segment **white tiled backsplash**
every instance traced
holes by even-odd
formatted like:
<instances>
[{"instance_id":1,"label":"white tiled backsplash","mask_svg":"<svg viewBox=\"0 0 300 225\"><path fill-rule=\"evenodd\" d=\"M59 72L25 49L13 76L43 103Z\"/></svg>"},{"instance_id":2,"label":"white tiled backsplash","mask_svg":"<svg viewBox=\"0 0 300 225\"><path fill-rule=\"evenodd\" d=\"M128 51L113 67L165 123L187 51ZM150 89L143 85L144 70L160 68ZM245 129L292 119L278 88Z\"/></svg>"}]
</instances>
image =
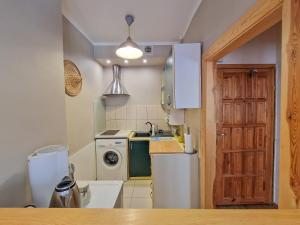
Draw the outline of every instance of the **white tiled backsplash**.
<instances>
[{"instance_id":1,"label":"white tiled backsplash","mask_svg":"<svg viewBox=\"0 0 300 225\"><path fill-rule=\"evenodd\" d=\"M166 114L161 107L161 105L127 105L123 106L106 106L106 129L125 129L141 131L149 131L149 126L145 125L146 122L149 121L154 124L160 129L168 130L169 128L165 120Z\"/></svg>"}]
</instances>

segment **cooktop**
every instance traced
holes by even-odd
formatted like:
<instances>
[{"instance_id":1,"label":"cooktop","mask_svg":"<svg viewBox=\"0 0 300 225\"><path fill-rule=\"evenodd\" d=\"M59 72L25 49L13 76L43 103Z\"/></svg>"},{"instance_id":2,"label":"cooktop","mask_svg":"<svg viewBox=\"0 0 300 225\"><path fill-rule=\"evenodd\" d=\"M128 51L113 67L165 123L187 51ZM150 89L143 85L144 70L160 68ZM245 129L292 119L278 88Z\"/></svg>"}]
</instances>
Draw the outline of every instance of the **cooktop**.
<instances>
[{"instance_id":1,"label":"cooktop","mask_svg":"<svg viewBox=\"0 0 300 225\"><path fill-rule=\"evenodd\" d=\"M117 134L120 130L107 130L100 135L113 135Z\"/></svg>"}]
</instances>

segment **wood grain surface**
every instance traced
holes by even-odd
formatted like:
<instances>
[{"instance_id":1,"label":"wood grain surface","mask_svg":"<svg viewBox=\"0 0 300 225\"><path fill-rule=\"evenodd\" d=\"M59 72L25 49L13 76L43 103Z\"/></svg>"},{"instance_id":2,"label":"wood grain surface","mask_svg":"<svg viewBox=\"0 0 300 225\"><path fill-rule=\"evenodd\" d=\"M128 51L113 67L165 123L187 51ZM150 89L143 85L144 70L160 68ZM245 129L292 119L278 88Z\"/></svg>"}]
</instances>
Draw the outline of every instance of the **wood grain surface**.
<instances>
[{"instance_id":1,"label":"wood grain surface","mask_svg":"<svg viewBox=\"0 0 300 225\"><path fill-rule=\"evenodd\" d=\"M184 149L182 145L177 142L179 141L175 140L168 140L152 141L151 139L150 144L150 151L149 149L150 154L163 154L180 153L184 153Z\"/></svg>"},{"instance_id":2,"label":"wood grain surface","mask_svg":"<svg viewBox=\"0 0 300 225\"><path fill-rule=\"evenodd\" d=\"M289 34L289 40L287 45L288 69L287 73L288 77L289 85L288 112L288 116L290 132L290 148L291 153L290 172L290 182L291 186L296 198L296 202L299 207L300 195L300 125L299 127L300 121L300 55L299 57L300 51L300 0L291 0L291 6Z\"/></svg>"},{"instance_id":3,"label":"wood grain surface","mask_svg":"<svg viewBox=\"0 0 300 225\"><path fill-rule=\"evenodd\" d=\"M216 176L214 192L216 205L260 204L272 204L272 198L273 145L274 137L274 117L275 65L218 65L217 85L215 90L218 94L217 113L217 155Z\"/></svg>"},{"instance_id":4,"label":"wood grain surface","mask_svg":"<svg viewBox=\"0 0 300 225\"><path fill-rule=\"evenodd\" d=\"M0 209L0 224L3 225L161 225L159 224L166 225L300 225L300 210L199 210L153 209Z\"/></svg>"}]
</instances>

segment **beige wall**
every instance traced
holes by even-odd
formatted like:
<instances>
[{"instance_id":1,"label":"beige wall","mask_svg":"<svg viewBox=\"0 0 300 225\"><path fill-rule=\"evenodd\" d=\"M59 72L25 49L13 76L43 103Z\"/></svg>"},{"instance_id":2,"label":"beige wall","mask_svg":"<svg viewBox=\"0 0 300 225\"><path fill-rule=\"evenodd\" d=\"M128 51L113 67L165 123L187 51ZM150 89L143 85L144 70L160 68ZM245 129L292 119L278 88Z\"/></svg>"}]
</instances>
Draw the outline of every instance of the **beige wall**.
<instances>
[{"instance_id":1,"label":"beige wall","mask_svg":"<svg viewBox=\"0 0 300 225\"><path fill-rule=\"evenodd\" d=\"M60 4L59 0L11 0L1 1L0 14L0 27L1 31L0 40L0 100L1 104L0 131L0 207L8 207L25 206L25 181L24 174L27 156L37 148L51 144L66 144L66 130L64 92L63 67L62 24Z\"/></svg>"},{"instance_id":2,"label":"beige wall","mask_svg":"<svg viewBox=\"0 0 300 225\"><path fill-rule=\"evenodd\" d=\"M202 50L204 53L212 43L224 32L240 17L257 1L255 0L203 0L200 6L196 12L188 29L183 39L183 43L202 42ZM185 111L186 124L191 128L191 132L193 136L193 144L194 148L199 149L200 145L200 110L196 109L189 109Z\"/></svg>"},{"instance_id":3,"label":"beige wall","mask_svg":"<svg viewBox=\"0 0 300 225\"><path fill-rule=\"evenodd\" d=\"M196 12L188 29L183 39L183 42L202 42L204 51L212 44L217 37L224 32L240 17L257 1L255 0L203 0L200 6Z\"/></svg>"},{"instance_id":4,"label":"beige wall","mask_svg":"<svg viewBox=\"0 0 300 225\"><path fill-rule=\"evenodd\" d=\"M202 49L204 53L214 41L223 33L249 9L257 1L255 0L208 0L204 0L196 12L194 17L183 39L184 43L198 42L202 42ZM186 121L187 125L191 127L193 138L194 146L198 148L198 150L201 145L200 134L200 110L194 109L186 110ZM205 196L207 192L213 191L204 189L209 188L213 185L206 180L202 180L205 179L203 169L201 172L201 185L202 207L211 206L211 196ZM215 168L209 168L209 161L207 165L203 160L200 164L207 170L212 170ZM210 149L202 149L208 151ZM212 97L211 95L206 97Z\"/></svg>"},{"instance_id":5,"label":"beige wall","mask_svg":"<svg viewBox=\"0 0 300 225\"><path fill-rule=\"evenodd\" d=\"M67 129L68 144L70 149L70 153L72 154L94 141L95 128L96 129L100 130L105 128L105 114L104 107L101 103L100 97L104 91L105 83L102 67L93 59L93 46L65 17L63 20L63 34L64 54L64 58L71 60L76 64L80 71L83 79L83 84L81 93L78 96L72 97L65 95L66 107ZM94 109L97 111L97 120L95 120ZM97 121L97 127L94 126Z\"/></svg>"},{"instance_id":6,"label":"beige wall","mask_svg":"<svg viewBox=\"0 0 300 225\"><path fill-rule=\"evenodd\" d=\"M138 66L134 67L121 67L121 79L123 84L131 96L128 98L121 97L117 97L107 98L106 103L109 106L127 104L131 104L135 105L142 104L160 104L161 98L161 80L162 72L163 68L159 66L143 66L139 67ZM113 76L111 67L105 67L104 71L105 89L111 83Z\"/></svg>"},{"instance_id":7,"label":"beige wall","mask_svg":"<svg viewBox=\"0 0 300 225\"><path fill-rule=\"evenodd\" d=\"M128 97L121 97L115 96L106 98L105 102L106 104L106 123L107 129L126 129L144 131L149 130L149 126L144 124L149 121L156 125L161 129L169 129L165 120L166 116L161 106L161 85L162 67L158 66L145 66L141 67L121 67L121 79L123 84L131 95ZM105 67L104 72L106 88L112 80L112 71L111 67Z\"/></svg>"}]
</instances>

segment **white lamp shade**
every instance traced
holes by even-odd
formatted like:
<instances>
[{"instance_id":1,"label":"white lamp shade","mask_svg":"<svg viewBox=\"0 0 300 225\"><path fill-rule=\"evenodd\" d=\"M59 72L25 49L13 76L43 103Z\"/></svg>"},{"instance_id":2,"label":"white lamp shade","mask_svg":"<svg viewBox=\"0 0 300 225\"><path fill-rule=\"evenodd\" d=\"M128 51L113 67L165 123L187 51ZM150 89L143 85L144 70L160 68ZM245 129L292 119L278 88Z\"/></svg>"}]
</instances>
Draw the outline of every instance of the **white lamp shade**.
<instances>
[{"instance_id":1,"label":"white lamp shade","mask_svg":"<svg viewBox=\"0 0 300 225\"><path fill-rule=\"evenodd\" d=\"M121 58L126 59L137 59L142 57L143 56L143 52L142 51L138 46L137 44L132 41L130 37L128 37L126 41L120 45L118 49L116 51L116 55Z\"/></svg>"}]
</instances>

